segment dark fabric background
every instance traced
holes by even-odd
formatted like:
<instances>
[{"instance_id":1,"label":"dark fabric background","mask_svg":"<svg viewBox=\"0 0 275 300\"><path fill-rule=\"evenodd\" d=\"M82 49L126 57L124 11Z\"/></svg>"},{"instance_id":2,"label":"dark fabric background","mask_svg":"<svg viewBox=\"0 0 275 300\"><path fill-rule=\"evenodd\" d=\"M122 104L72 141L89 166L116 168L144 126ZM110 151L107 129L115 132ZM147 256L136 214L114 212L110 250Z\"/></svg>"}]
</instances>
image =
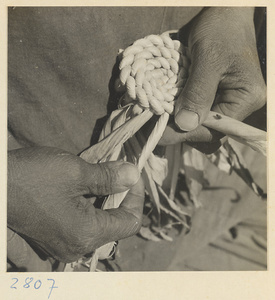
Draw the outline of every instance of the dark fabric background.
<instances>
[{"instance_id":1,"label":"dark fabric background","mask_svg":"<svg viewBox=\"0 0 275 300\"><path fill-rule=\"evenodd\" d=\"M106 115L109 96L109 83L118 50L126 47L136 40L150 34L158 34L171 29L178 29L193 17L202 8L144 8L140 7L128 8L115 7L107 8L100 7L62 8L21 8L9 9L9 52L8 56L9 74L8 116L10 132L22 146L42 145L59 147L74 153L78 153L89 146L96 121ZM10 143L10 149L17 146Z\"/></svg>"}]
</instances>

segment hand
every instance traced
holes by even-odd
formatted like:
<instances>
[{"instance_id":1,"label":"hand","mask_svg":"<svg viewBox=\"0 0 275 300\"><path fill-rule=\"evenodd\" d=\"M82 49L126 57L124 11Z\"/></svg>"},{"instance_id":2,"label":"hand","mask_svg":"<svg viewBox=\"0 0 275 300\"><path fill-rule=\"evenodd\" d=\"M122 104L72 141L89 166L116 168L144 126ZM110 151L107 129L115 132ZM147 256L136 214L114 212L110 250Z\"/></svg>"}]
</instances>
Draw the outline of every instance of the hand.
<instances>
[{"instance_id":1,"label":"hand","mask_svg":"<svg viewBox=\"0 0 275 300\"><path fill-rule=\"evenodd\" d=\"M34 147L10 151L8 155L8 226L12 229L34 242L45 250L55 258L64 262L71 262L107 243L136 234L140 230L143 207L144 195L144 188L137 168L130 163L118 162L110 162L98 164L89 164L79 157L56 148L42 147ZM96 208L85 195L107 195L125 191L131 188L119 208L104 211Z\"/></svg>"},{"instance_id":2,"label":"hand","mask_svg":"<svg viewBox=\"0 0 275 300\"><path fill-rule=\"evenodd\" d=\"M162 139L160 144L169 144L183 141L192 142L208 142L212 143L218 140L222 135L201 125L206 118L210 110L216 111L236 119L242 120L263 106L266 100L266 88L261 71L256 47L255 32L253 20L254 8L219 8L206 8L191 22L188 40L188 54L191 64L189 71L189 77L183 91L177 101L175 109L175 123L168 127ZM207 148L211 150L211 144Z\"/></svg>"}]
</instances>

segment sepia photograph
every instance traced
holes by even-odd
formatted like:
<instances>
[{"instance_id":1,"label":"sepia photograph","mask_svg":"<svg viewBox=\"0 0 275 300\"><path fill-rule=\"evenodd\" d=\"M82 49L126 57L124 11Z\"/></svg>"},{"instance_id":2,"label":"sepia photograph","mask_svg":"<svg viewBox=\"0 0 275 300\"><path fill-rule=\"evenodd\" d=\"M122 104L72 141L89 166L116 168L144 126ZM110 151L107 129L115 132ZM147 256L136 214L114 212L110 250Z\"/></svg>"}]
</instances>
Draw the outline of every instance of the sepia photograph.
<instances>
[{"instance_id":1,"label":"sepia photograph","mask_svg":"<svg viewBox=\"0 0 275 300\"><path fill-rule=\"evenodd\" d=\"M7 11L8 94L7 99L7 203L6 272L144 272L267 271L269 267L267 257L267 126L266 92L267 72L267 40L266 35L268 12L266 7L234 6L8 6Z\"/></svg>"}]
</instances>

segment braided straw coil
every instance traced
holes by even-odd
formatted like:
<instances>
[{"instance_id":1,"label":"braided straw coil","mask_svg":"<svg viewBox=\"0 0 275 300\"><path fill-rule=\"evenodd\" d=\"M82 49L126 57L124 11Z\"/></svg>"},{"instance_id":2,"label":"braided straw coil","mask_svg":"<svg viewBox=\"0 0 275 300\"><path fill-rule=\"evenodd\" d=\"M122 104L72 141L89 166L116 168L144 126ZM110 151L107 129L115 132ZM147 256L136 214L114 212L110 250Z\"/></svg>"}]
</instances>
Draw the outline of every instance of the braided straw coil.
<instances>
[{"instance_id":1,"label":"braided straw coil","mask_svg":"<svg viewBox=\"0 0 275 300\"><path fill-rule=\"evenodd\" d=\"M139 114L145 109L149 108L155 115L160 115L166 112L173 115L175 101L182 89L188 77L188 72L189 62L186 56L186 48L177 40L172 40L167 33L160 35L150 35L136 41L130 46L120 53L121 60L119 66L120 72L120 76L116 83L116 87L117 91L125 91L123 98L123 104L134 103L133 114Z\"/></svg>"}]
</instances>

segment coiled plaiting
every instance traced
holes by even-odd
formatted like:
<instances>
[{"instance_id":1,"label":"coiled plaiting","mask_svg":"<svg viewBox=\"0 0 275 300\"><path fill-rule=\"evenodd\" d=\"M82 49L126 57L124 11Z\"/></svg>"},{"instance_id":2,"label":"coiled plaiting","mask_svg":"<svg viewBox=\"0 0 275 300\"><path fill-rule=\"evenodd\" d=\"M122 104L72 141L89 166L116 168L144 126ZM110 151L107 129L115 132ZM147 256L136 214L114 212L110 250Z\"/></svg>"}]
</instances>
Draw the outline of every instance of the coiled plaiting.
<instances>
[{"instance_id":1,"label":"coiled plaiting","mask_svg":"<svg viewBox=\"0 0 275 300\"><path fill-rule=\"evenodd\" d=\"M160 115L166 112L172 115L174 108L174 103L177 97L180 93L186 81L188 74L188 70L189 64L184 46L177 40L172 40L168 34L150 35L135 42L121 53L121 60L119 65L120 73L119 81L117 83L117 90L125 90L124 99L124 104L135 103L133 110L134 114L140 114L145 108L150 108L155 114Z\"/></svg>"}]
</instances>

